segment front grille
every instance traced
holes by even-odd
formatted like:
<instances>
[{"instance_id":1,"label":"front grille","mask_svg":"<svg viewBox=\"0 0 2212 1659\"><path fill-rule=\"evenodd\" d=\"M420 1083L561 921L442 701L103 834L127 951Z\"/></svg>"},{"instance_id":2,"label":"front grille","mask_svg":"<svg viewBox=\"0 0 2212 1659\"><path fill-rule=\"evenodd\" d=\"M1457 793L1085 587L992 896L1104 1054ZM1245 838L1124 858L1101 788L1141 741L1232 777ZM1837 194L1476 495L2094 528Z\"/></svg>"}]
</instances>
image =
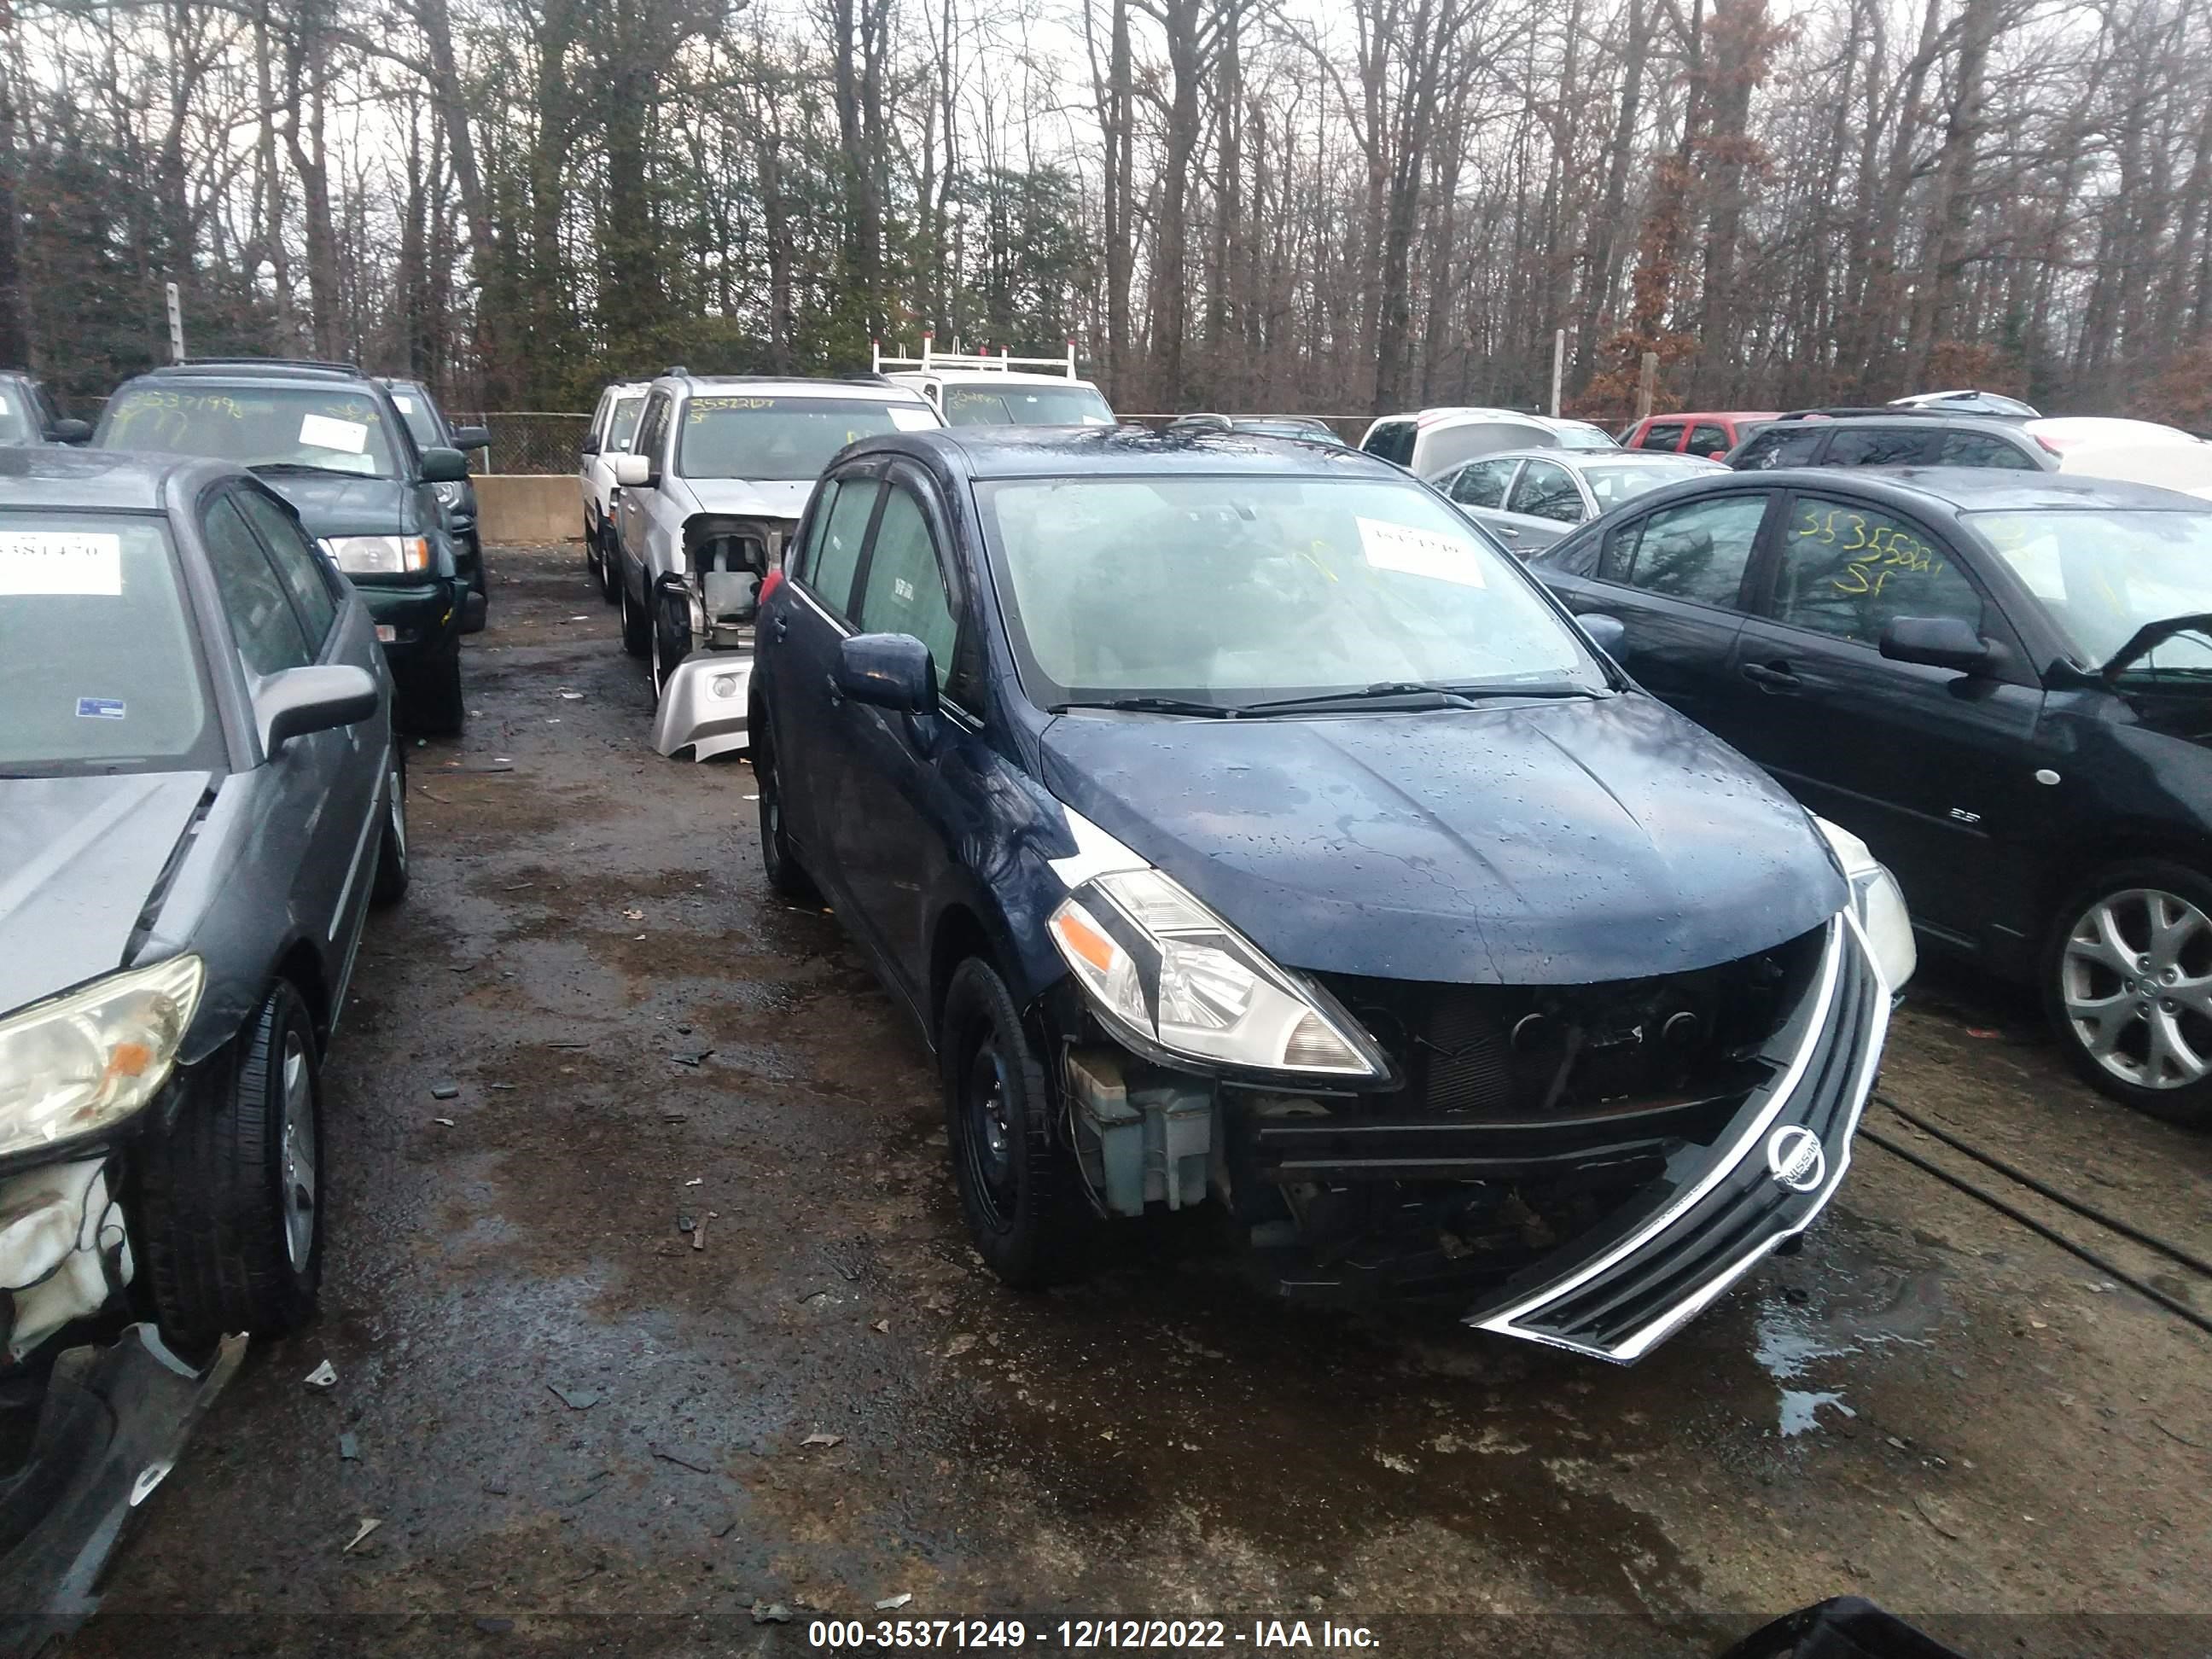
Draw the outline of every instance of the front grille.
<instances>
[{"instance_id":1,"label":"front grille","mask_svg":"<svg viewBox=\"0 0 2212 1659\"><path fill-rule=\"evenodd\" d=\"M1832 923L1838 960L1834 988L1803 1035L1788 1071L1752 1093L1716 1144L1725 1149L1719 1178L1653 1231L1651 1212L1623 1223L1617 1240L1576 1240L1575 1258L1603 1263L1595 1273L1534 1269L1528 1279L1564 1281L1564 1290L1531 1297L1529 1282L1512 1284L1491 1304L1512 1311L1473 1319L1485 1327L1617 1358L1632 1358L1723 1290L1778 1240L1807 1224L1832 1194L1848 1160L1850 1138L1863 1105L1887 1012L1882 984L1857 934L1840 920ZM1770 1170L1766 1151L1771 1138L1785 1125L1801 1125L1818 1138L1824 1152L1826 1176L1812 1190L1800 1193L1783 1184Z\"/></svg>"}]
</instances>

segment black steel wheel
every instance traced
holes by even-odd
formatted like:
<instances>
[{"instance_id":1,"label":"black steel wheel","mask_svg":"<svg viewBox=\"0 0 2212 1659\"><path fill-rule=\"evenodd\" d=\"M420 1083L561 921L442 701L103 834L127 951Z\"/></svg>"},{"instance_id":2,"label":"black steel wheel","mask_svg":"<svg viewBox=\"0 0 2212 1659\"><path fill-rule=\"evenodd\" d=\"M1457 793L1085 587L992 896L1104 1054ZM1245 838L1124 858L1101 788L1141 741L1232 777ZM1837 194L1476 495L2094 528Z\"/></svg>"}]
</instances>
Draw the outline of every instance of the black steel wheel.
<instances>
[{"instance_id":1,"label":"black steel wheel","mask_svg":"<svg viewBox=\"0 0 2212 1659\"><path fill-rule=\"evenodd\" d=\"M990 963L970 957L957 969L945 994L939 1048L953 1172L971 1241L993 1271L1007 1285L1030 1290L1060 1282L1081 1272L1091 1214L1070 1156L1054 1137L1050 1090L1009 992Z\"/></svg>"}]
</instances>

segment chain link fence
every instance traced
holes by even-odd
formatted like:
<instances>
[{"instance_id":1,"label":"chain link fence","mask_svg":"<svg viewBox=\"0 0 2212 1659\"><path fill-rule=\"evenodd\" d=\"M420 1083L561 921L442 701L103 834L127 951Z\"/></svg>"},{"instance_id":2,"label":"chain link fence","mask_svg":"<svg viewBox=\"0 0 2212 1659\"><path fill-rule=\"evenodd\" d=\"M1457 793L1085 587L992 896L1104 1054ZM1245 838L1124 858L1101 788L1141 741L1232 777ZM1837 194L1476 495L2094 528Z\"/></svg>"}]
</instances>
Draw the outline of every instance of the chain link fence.
<instances>
[{"instance_id":1,"label":"chain link fence","mask_svg":"<svg viewBox=\"0 0 2212 1659\"><path fill-rule=\"evenodd\" d=\"M591 412L524 411L488 411L474 415L449 410L448 418L457 425L482 423L492 438L489 453L471 458L475 470L491 474L574 475L579 466L579 448L589 428Z\"/></svg>"}]
</instances>

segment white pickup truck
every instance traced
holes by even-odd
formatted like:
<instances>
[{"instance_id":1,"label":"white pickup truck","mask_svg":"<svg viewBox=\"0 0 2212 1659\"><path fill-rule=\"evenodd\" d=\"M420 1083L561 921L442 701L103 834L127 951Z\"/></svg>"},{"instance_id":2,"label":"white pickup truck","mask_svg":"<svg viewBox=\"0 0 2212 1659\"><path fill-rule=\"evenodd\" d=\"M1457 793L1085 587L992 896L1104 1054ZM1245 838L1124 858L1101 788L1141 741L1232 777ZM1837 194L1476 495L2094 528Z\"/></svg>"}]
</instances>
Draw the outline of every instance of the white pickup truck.
<instances>
[{"instance_id":1,"label":"white pickup truck","mask_svg":"<svg viewBox=\"0 0 2212 1659\"><path fill-rule=\"evenodd\" d=\"M614 456L628 449L638 425L650 383L644 381L619 381L604 388L580 449L579 476L587 567L593 580L610 605L619 602L619 591L612 578L614 536L612 501L617 489L613 476Z\"/></svg>"},{"instance_id":2,"label":"white pickup truck","mask_svg":"<svg viewBox=\"0 0 2212 1659\"><path fill-rule=\"evenodd\" d=\"M933 334L924 333L919 357L885 356L878 343L872 350L874 372L896 384L910 386L929 400L948 425L1115 425L1114 410L1094 383L1078 375L1073 342L1061 358L1013 357L1002 350L999 355L935 352Z\"/></svg>"}]
</instances>

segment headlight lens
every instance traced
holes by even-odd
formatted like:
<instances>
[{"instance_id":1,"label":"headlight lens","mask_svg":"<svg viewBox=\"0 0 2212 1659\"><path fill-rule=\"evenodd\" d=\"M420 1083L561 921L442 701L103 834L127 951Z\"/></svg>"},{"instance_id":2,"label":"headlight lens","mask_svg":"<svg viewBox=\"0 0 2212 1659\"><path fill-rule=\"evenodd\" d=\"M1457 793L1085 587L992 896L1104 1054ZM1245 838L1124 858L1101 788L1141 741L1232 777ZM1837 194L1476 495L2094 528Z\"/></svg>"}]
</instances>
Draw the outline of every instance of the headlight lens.
<instances>
[{"instance_id":1,"label":"headlight lens","mask_svg":"<svg viewBox=\"0 0 2212 1659\"><path fill-rule=\"evenodd\" d=\"M204 985L202 959L185 954L144 969L112 975L76 992L0 1022L0 1156L61 1142L112 1126L146 1106L167 1080Z\"/></svg>"},{"instance_id":2,"label":"headlight lens","mask_svg":"<svg viewBox=\"0 0 2212 1659\"><path fill-rule=\"evenodd\" d=\"M1352 1022L1269 962L1261 951L1164 874L1152 869L1099 875L1086 882L1057 908L1049 926L1056 948L1108 1022L1170 1054L1217 1065L1351 1079L1383 1077L1389 1065Z\"/></svg>"},{"instance_id":3,"label":"headlight lens","mask_svg":"<svg viewBox=\"0 0 2212 1659\"><path fill-rule=\"evenodd\" d=\"M422 537L379 536L351 536L324 538L323 545L341 569L349 574L395 574L428 569L431 562L428 540Z\"/></svg>"},{"instance_id":4,"label":"headlight lens","mask_svg":"<svg viewBox=\"0 0 2212 1659\"><path fill-rule=\"evenodd\" d=\"M1850 832L1816 815L1809 816L1830 844L1850 886L1855 911L1868 937L1877 963L1893 993L1902 988L1917 968L1917 948L1906 906L1893 877L1874 856L1864 842Z\"/></svg>"}]
</instances>

